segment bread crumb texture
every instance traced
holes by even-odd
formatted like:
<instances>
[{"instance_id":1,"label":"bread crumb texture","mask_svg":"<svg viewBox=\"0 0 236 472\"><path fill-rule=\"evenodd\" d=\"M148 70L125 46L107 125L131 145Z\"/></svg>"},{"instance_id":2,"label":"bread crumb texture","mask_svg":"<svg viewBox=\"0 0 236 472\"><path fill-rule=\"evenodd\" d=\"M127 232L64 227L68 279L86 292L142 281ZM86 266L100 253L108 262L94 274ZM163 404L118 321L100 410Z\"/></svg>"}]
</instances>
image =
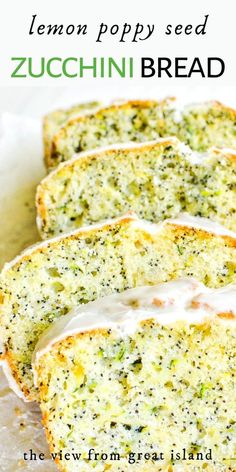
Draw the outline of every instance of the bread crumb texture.
<instances>
[{"instance_id":1,"label":"bread crumb texture","mask_svg":"<svg viewBox=\"0 0 236 472\"><path fill-rule=\"evenodd\" d=\"M133 141L138 142L154 140L160 137L175 136L187 144L194 150L201 152L205 151L212 146L236 147L236 111L226 107L218 102L208 102L184 107L182 110L177 110L174 99L166 99L159 102L153 100L145 101L131 101L112 105L85 116L69 119L54 135L51 142L50 150L45 157L47 167L51 168L66 160L70 159L76 153L110 144ZM47 135L47 123L44 127L44 135Z\"/></svg>"},{"instance_id":2,"label":"bread crumb texture","mask_svg":"<svg viewBox=\"0 0 236 472\"><path fill-rule=\"evenodd\" d=\"M203 156L196 155L174 138L145 144L141 146L103 150L66 162L42 181L37 190L37 208L39 229L43 239L69 231L85 225L94 223L121 215L130 210L134 210L139 217L154 222L176 216L181 212L187 212L195 216L207 217L236 232L236 153L231 155L225 151L215 149Z\"/></svg>"},{"instance_id":3,"label":"bread crumb texture","mask_svg":"<svg viewBox=\"0 0 236 472\"><path fill-rule=\"evenodd\" d=\"M65 472L86 471L158 471L199 472L204 470L214 472L235 471L235 438L236 432L235 391L235 366L233 360L235 356L236 328L216 321L206 322L200 325L190 325L181 321L167 326L162 326L152 319L141 323L133 335L122 337L113 330L99 330L70 337L55 345L38 360L37 368L41 407L49 441L52 451L60 451L64 454L76 451L82 454L81 460L58 461L59 469ZM160 452L164 453L164 461L146 461L143 457L138 463L128 464L129 452ZM200 451L203 455L212 450L212 460L170 460L172 450L181 452L184 448L195 457ZM88 452L92 448L100 454L99 460L88 460ZM111 451L120 455L120 461L110 460ZM101 453L107 453L109 459L101 461Z\"/></svg>"},{"instance_id":4,"label":"bread crumb texture","mask_svg":"<svg viewBox=\"0 0 236 472\"><path fill-rule=\"evenodd\" d=\"M218 287L236 281L236 240L227 236L215 235L199 229L167 223L159 226L149 224L145 225L132 217L124 218L104 225L99 228L94 227L49 241L30 249L2 271L0 282L0 291L1 335L5 350L5 358L10 365L16 381L29 400L37 399L37 393L33 386L31 362L32 352L41 334L55 319L65 314L76 305L87 302L108 294L143 285L152 285L185 276L194 277L210 287Z\"/></svg>"}]
</instances>

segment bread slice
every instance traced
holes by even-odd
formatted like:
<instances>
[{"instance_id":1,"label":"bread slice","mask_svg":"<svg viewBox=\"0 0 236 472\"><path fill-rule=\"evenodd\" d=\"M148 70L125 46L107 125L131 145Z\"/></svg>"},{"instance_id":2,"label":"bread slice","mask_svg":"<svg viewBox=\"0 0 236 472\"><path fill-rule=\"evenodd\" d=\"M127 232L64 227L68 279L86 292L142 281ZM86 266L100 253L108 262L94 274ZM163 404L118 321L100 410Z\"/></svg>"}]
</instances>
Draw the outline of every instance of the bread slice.
<instances>
[{"instance_id":1,"label":"bread slice","mask_svg":"<svg viewBox=\"0 0 236 472\"><path fill-rule=\"evenodd\" d=\"M142 285L151 285L183 276L193 276L212 287L224 285L236 280L236 242L235 233L226 230L211 222L206 228L199 219L168 220L157 225L141 221L133 216L126 216L119 219L85 228L70 234L47 241L29 249L4 268L0 280L0 296L1 336L5 349L4 358L6 369L10 368L17 386L28 400L36 400L37 394L33 387L31 364L31 355L42 332L57 318L65 314L74 306L91 301L105 295Z\"/></svg>"},{"instance_id":2,"label":"bread slice","mask_svg":"<svg viewBox=\"0 0 236 472\"><path fill-rule=\"evenodd\" d=\"M45 159L48 160L50 156L52 141L55 134L57 134L61 127L65 125L67 121L68 121L89 112L95 111L99 106L101 106L100 102L95 102L91 102L78 104L67 109L59 109L49 113L44 117L43 124L44 149Z\"/></svg>"},{"instance_id":3,"label":"bread slice","mask_svg":"<svg viewBox=\"0 0 236 472\"><path fill-rule=\"evenodd\" d=\"M62 472L89 471L188 471L234 471L236 425L235 396L235 367L232 363L236 353L235 345L236 333L236 285L216 290L210 290L194 281L183 280L159 286L137 288L93 302L74 311L57 322L40 341L34 357L35 380L40 392L40 404L51 452L55 454L58 467ZM81 455L76 461L72 454L77 452Z\"/></svg>"},{"instance_id":4,"label":"bread slice","mask_svg":"<svg viewBox=\"0 0 236 472\"><path fill-rule=\"evenodd\" d=\"M46 158L46 164L48 168L53 168L63 161L70 159L76 153L116 143L133 141L138 142L154 140L160 137L176 136L195 150L201 152L212 146L236 148L236 112L217 102L208 102L185 107L180 111L172 98L158 102L154 100L144 101L131 101L113 105L103 108L92 114L70 120L55 134L52 143L50 156Z\"/></svg>"},{"instance_id":5,"label":"bread slice","mask_svg":"<svg viewBox=\"0 0 236 472\"><path fill-rule=\"evenodd\" d=\"M116 217L130 210L134 210L139 217L153 222L157 222L170 217L176 217L182 210L194 215L207 217L218 222L235 231L236 225L236 152L224 150L213 149L205 155L197 155L175 138L162 138L157 141L140 144L123 145L82 153L77 157L60 165L44 179L38 187L36 199L38 228L43 239L57 235L77 228L84 225L91 224L110 218Z\"/></svg>"}]
</instances>

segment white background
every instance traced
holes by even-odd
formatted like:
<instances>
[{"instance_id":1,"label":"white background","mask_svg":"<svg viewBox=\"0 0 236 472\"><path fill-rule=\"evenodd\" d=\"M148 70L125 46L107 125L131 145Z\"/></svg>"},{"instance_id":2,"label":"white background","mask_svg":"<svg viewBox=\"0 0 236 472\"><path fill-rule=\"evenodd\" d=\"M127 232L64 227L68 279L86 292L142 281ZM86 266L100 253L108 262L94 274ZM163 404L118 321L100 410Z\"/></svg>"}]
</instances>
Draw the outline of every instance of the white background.
<instances>
[{"instance_id":1,"label":"white background","mask_svg":"<svg viewBox=\"0 0 236 472\"><path fill-rule=\"evenodd\" d=\"M109 0L20 0L7 0L1 12L0 21L1 55L0 78L0 98L0 111L5 111L38 117L56 107L66 106L77 101L84 101L94 99L107 100L119 98L155 97L160 98L167 95L176 95L185 102L212 99L218 99L230 105L235 105L236 65L235 36L236 0L120 0L116 2ZM199 77L198 74L190 79L161 78L143 79L138 76L133 79L116 77L102 79L92 78L90 72L85 78L67 79L40 78L36 79L16 79L10 78L12 67L10 60L12 56L32 56L36 65L40 57L65 56L83 57L89 63L93 57L111 56L119 60L122 56L138 58L145 56L156 58L162 56L171 57L199 57L204 61L209 56L218 56L224 59L226 66L225 74L221 77L208 79ZM134 27L137 22L145 24L155 24L155 32L150 39L136 43L131 42L132 36L127 37L127 43L119 43L117 36L105 36L103 43L96 43L97 30L102 21L109 26L117 24L121 27L126 22ZM86 36L64 36L28 35L33 13L37 15L37 24L88 24L88 32ZM188 35L177 35L166 36L164 32L167 24L191 24L195 26L202 23L206 14L209 15L205 36Z\"/></svg>"},{"instance_id":2,"label":"white background","mask_svg":"<svg viewBox=\"0 0 236 472\"><path fill-rule=\"evenodd\" d=\"M236 79L235 41L235 28L236 4L235 0L119 0L69 0L65 1L53 0L7 0L4 4L0 19L1 51L0 85L9 85L13 86L34 85L75 85L79 87L82 95L89 85L93 94L97 88L112 88L115 95L121 94L141 86L147 90L151 87L159 88L163 86L174 87L178 86L189 87L201 86L216 87L221 85L234 86ZM51 78L27 79L11 79L10 75L12 68L10 61L11 56L32 56L36 65L39 58L43 56L47 57L58 56L65 57L70 56L83 57L89 61L95 56L110 56L118 59L123 56L139 58L143 56L149 56L155 58L161 56L174 57L179 56L192 58L199 55L203 61L209 56L215 56L222 57L226 62L226 73L219 79L203 79L199 77L188 79L161 78L143 79L138 78L132 79L115 78L111 79L96 79L90 78L78 79L55 79ZM145 24L155 24L156 28L155 32L149 40L136 43L131 43L131 37L127 38L127 43L119 43L116 36L107 36L102 44L96 42L96 38L98 27L101 22L111 25L116 24L121 26L126 22L134 26L139 22ZM62 36L32 35L28 34L33 14L37 14L37 24L88 24L88 32L87 36ZM164 32L167 24L191 24L195 26L202 22L205 14L209 14L207 29L207 34L203 36L189 35L177 35L166 36Z\"/></svg>"}]
</instances>

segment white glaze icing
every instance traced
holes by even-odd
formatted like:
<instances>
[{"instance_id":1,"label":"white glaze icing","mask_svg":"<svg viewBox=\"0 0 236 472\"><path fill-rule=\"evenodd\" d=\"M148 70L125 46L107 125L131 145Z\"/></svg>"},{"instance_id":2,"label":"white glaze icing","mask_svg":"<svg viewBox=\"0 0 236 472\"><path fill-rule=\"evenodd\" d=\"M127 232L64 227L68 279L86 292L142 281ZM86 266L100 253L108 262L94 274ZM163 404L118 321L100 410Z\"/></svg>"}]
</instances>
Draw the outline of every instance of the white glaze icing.
<instances>
[{"instance_id":1,"label":"white glaze icing","mask_svg":"<svg viewBox=\"0 0 236 472\"><path fill-rule=\"evenodd\" d=\"M166 223L176 224L181 226L185 226L206 231L206 232L221 236L228 236L232 238L236 238L236 233L213 221L207 218L192 216L187 213L181 213L177 218L173 219L165 220Z\"/></svg>"},{"instance_id":2,"label":"white glaze icing","mask_svg":"<svg viewBox=\"0 0 236 472\"><path fill-rule=\"evenodd\" d=\"M236 156L236 150L234 149L223 147L224 148L213 147L210 149L214 152L218 154L221 153L226 156Z\"/></svg>"},{"instance_id":3,"label":"white glaze icing","mask_svg":"<svg viewBox=\"0 0 236 472\"><path fill-rule=\"evenodd\" d=\"M220 236L227 236L236 239L236 233L227 229L223 226L206 218L200 217L192 216L187 213L180 213L176 218L172 218L164 220L157 224L142 220L136 217L132 223L133 227L139 228L144 230L151 234L156 234L162 230L165 225L174 225L191 228L204 231L208 233Z\"/></svg>"},{"instance_id":4,"label":"white glaze icing","mask_svg":"<svg viewBox=\"0 0 236 472\"><path fill-rule=\"evenodd\" d=\"M231 283L230 285L218 289L213 292L202 293L194 298L193 301L199 303L199 307L203 307L205 309L209 312L216 313L231 313L236 315L236 285Z\"/></svg>"},{"instance_id":5,"label":"white glaze icing","mask_svg":"<svg viewBox=\"0 0 236 472\"><path fill-rule=\"evenodd\" d=\"M184 111L186 106L186 102L182 100L178 99L175 99L171 104L170 102L170 106L173 110L173 119L176 124L180 123L182 120Z\"/></svg>"},{"instance_id":6,"label":"white glaze icing","mask_svg":"<svg viewBox=\"0 0 236 472\"><path fill-rule=\"evenodd\" d=\"M227 287L218 289L210 289L194 279L181 279L154 286L148 286L131 289L119 294L114 294L75 308L68 314L55 322L44 334L37 344L33 357L33 364L57 342L62 340L69 336L79 333L97 329L114 329L124 336L131 334L136 330L141 320L154 319L159 323L165 325L181 320L193 324L198 324L210 317L215 317L222 312L229 311L234 314L236 320L236 285L231 285ZM223 319L223 323L232 323L232 320ZM194 300L198 303L193 304Z\"/></svg>"},{"instance_id":7,"label":"white glaze icing","mask_svg":"<svg viewBox=\"0 0 236 472\"><path fill-rule=\"evenodd\" d=\"M179 142L179 149L184 155L187 160L193 165L202 165L204 161L210 154L210 150L207 152L202 153L195 151L191 150L191 149L189 146L182 142Z\"/></svg>"}]
</instances>

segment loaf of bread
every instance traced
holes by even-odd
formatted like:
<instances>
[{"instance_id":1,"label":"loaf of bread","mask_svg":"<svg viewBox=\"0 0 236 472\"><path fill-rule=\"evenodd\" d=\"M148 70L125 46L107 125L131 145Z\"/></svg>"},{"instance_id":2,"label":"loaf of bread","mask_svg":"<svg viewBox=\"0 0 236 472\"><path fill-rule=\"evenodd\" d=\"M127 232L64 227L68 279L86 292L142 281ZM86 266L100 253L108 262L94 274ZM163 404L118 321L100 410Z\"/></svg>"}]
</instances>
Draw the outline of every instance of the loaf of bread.
<instances>
[{"instance_id":1,"label":"loaf of bread","mask_svg":"<svg viewBox=\"0 0 236 472\"><path fill-rule=\"evenodd\" d=\"M236 112L217 102L208 102L185 107L180 110L176 107L173 99L167 99L162 101L131 101L112 105L105 108L100 108L97 112L69 120L55 134L52 140L50 155L46 155L46 164L48 168L53 168L61 162L72 158L76 153L111 144L133 141L138 142L154 140L160 137L176 136L195 150L201 152L212 146L236 148Z\"/></svg>"},{"instance_id":2,"label":"loaf of bread","mask_svg":"<svg viewBox=\"0 0 236 472\"><path fill-rule=\"evenodd\" d=\"M47 161L50 157L52 141L54 136L59 131L61 127L65 125L67 121L68 121L89 112L95 111L101 104L98 102L90 102L86 103L78 104L67 109L59 109L49 113L44 117L43 124L44 148L45 160Z\"/></svg>"},{"instance_id":3,"label":"loaf of bread","mask_svg":"<svg viewBox=\"0 0 236 472\"><path fill-rule=\"evenodd\" d=\"M234 233L206 220L207 226L198 218L167 220L157 225L142 221L133 216L126 216L122 218L78 230L70 234L55 238L30 248L4 268L0 278L0 312L1 320L0 333L5 349L3 355L5 370L9 375L9 368L13 374L15 390L29 400L37 399L37 394L33 386L31 358L35 345L43 331L57 318L65 314L76 305L85 303L114 292L121 292L128 288L144 285L150 285L184 276L195 277L212 288L225 285L236 280L236 239Z\"/></svg>"},{"instance_id":4,"label":"loaf of bread","mask_svg":"<svg viewBox=\"0 0 236 472\"><path fill-rule=\"evenodd\" d=\"M113 146L109 148L82 153L76 158L61 164L43 180L38 187L36 200L38 225L40 233L43 239L61 234L87 224L92 224L110 218L114 218L132 209L141 218L154 222L158 222L166 218L175 217L183 210L193 215L206 217L236 231L236 152L224 150L213 149L204 155L199 155L191 150L175 138L162 138L157 141L149 143Z\"/></svg>"},{"instance_id":5,"label":"loaf of bread","mask_svg":"<svg viewBox=\"0 0 236 472\"><path fill-rule=\"evenodd\" d=\"M235 390L236 386L234 361L236 352L236 285L214 290L210 290L193 280L180 280L159 286L137 288L101 299L74 310L56 323L39 342L33 360L36 385L39 389L43 420L51 450L55 455L59 470L65 472L108 471L136 471L217 472L235 471L236 430Z\"/></svg>"}]
</instances>

